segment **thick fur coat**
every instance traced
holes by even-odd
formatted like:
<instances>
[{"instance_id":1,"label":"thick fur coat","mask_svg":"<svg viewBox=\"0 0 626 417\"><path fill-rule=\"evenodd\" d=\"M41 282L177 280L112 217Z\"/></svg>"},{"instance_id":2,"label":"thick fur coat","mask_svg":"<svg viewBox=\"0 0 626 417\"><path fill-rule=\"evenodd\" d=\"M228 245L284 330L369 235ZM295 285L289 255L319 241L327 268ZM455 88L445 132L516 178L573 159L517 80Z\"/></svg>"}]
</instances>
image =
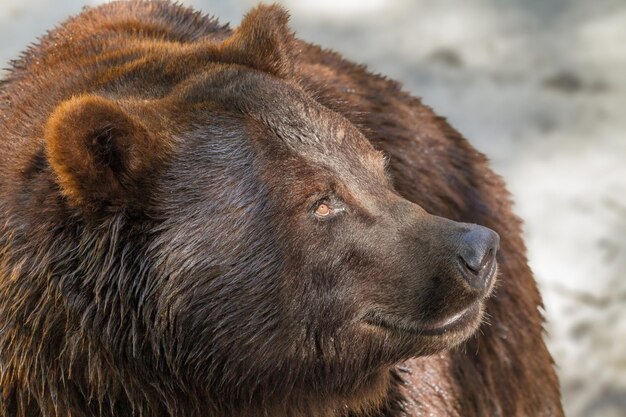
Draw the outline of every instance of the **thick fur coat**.
<instances>
[{"instance_id":1,"label":"thick fur coat","mask_svg":"<svg viewBox=\"0 0 626 417\"><path fill-rule=\"evenodd\" d=\"M557 378L542 338L541 299L527 261L519 226L502 180L489 169L486 159L440 117L389 79L373 74L333 52L294 38L283 10L275 6L255 8L235 30L197 12L165 1L116 2L84 11L51 32L18 59L0 89L0 415L15 417L159 416L376 417L422 416L493 417L562 416ZM479 292L460 282L445 259L464 224L481 224L499 233L498 280ZM443 317L471 304L476 312L463 329L427 334ZM383 322L381 310L427 323L417 331L404 321Z\"/></svg>"}]
</instances>

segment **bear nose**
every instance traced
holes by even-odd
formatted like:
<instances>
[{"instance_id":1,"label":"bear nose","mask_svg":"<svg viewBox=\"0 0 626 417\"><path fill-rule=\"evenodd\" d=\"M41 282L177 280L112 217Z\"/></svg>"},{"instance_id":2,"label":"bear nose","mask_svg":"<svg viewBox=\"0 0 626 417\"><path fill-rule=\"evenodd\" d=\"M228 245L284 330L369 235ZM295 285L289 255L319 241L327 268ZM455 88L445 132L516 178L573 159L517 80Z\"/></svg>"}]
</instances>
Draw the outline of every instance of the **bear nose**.
<instances>
[{"instance_id":1,"label":"bear nose","mask_svg":"<svg viewBox=\"0 0 626 417\"><path fill-rule=\"evenodd\" d=\"M488 228L476 225L472 225L471 229L463 234L460 239L460 246L458 255L463 276L472 288L479 290L484 290L488 287L492 277L492 267L495 261L497 252L499 245L499 235L494 231Z\"/></svg>"}]
</instances>

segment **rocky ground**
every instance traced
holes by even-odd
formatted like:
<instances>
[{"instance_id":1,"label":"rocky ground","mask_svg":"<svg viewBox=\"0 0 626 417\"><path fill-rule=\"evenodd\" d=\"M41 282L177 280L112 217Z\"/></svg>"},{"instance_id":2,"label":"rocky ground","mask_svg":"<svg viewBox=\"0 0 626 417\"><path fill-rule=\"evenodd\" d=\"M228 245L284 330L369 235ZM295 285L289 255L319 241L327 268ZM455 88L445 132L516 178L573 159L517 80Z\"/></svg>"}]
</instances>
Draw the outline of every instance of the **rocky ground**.
<instances>
[{"instance_id":1,"label":"rocky ground","mask_svg":"<svg viewBox=\"0 0 626 417\"><path fill-rule=\"evenodd\" d=\"M518 213L524 220L530 261L543 292L548 322L546 338L556 360L563 385L564 404L569 417L626 417L626 204L626 3L622 0L393 0L319 0L312 2L285 0L284 4L292 11L293 27L302 38L334 48L354 60L369 64L371 69L402 81L407 88L446 117L492 160L494 168L505 177L512 192ZM7 62L43 31L70 14L98 1L4 0L0 3L0 62ZM253 1L235 0L224 2L195 0L186 2L236 24Z\"/></svg>"}]
</instances>

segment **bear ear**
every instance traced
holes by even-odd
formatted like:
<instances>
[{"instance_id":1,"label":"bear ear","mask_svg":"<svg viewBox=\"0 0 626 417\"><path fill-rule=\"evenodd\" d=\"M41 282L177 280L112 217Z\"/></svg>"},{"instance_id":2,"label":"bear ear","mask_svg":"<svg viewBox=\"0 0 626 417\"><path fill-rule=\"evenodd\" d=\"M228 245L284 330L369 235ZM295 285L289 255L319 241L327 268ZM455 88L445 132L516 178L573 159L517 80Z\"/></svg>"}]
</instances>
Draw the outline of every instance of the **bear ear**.
<instances>
[{"instance_id":1,"label":"bear ear","mask_svg":"<svg viewBox=\"0 0 626 417\"><path fill-rule=\"evenodd\" d=\"M47 122L44 133L46 144L47 157L63 193L72 205L95 209L113 206L125 206L140 198L142 177L154 166L158 150L145 127L116 103L101 97L87 95L70 99L57 107Z\"/></svg>"},{"instance_id":2,"label":"bear ear","mask_svg":"<svg viewBox=\"0 0 626 417\"><path fill-rule=\"evenodd\" d=\"M297 45L294 35L288 26L289 16L286 10L277 5L260 5L248 12L239 26L230 37L225 40L220 49L223 56L227 61L245 65L285 78L293 72L295 53Z\"/></svg>"}]
</instances>

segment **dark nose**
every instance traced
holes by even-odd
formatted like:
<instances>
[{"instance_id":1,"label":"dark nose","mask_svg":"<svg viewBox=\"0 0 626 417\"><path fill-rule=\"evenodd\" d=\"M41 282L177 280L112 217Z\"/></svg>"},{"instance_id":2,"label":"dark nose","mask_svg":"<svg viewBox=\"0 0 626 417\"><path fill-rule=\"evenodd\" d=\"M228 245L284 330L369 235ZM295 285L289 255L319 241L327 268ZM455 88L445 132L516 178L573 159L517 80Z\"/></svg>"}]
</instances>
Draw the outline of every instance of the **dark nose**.
<instances>
[{"instance_id":1,"label":"dark nose","mask_svg":"<svg viewBox=\"0 0 626 417\"><path fill-rule=\"evenodd\" d=\"M472 225L471 229L462 235L460 241L459 253L458 254L462 272L464 277L470 286L478 290L483 290L488 288L493 274L493 269L499 244L499 235L494 231L488 228L476 225Z\"/></svg>"}]
</instances>

